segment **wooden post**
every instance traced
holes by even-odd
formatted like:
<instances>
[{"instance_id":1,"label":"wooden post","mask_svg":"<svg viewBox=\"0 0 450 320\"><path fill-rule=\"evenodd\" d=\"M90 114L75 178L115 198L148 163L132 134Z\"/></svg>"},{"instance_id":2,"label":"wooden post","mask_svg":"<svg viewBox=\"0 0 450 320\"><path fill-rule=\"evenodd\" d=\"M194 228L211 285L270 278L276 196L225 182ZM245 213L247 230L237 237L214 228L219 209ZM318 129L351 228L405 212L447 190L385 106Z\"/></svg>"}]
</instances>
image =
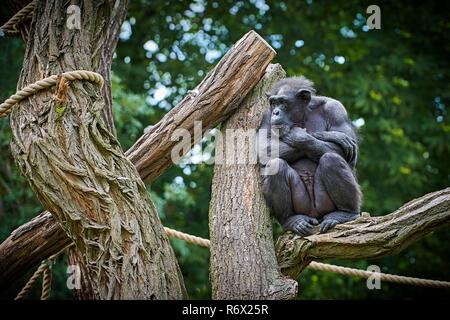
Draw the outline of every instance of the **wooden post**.
<instances>
[{"instance_id":1,"label":"wooden post","mask_svg":"<svg viewBox=\"0 0 450 320\"><path fill-rule=\"evenodd\" d=\"M294 299L297 292L297 283L293 280L283 277L279 271L276 260L272 234L272 224L268 209L263 198L259 167L256 163L236 164L215 164L212 188L212 196L210 208L211 273L211 277L213 299ZM243 103L242 107L232 116L227 120L222 128L222 139L218 140L216 147L216 155L222 155L220 161L229 160L228 150L234 149L234 160L240 159L255 160L248 152L254 150L253 143L256 131L261 121L263 113L268 108L268 102L265 94L275 82L284 77L285 73L279 65L270 65L261 81ZM235 139L229 135L236 134L237 138L245 136L245 132L249 134L247 139L235 144ZM244 131L232 133L229 129Z\"/></svg>"}]
</instances>

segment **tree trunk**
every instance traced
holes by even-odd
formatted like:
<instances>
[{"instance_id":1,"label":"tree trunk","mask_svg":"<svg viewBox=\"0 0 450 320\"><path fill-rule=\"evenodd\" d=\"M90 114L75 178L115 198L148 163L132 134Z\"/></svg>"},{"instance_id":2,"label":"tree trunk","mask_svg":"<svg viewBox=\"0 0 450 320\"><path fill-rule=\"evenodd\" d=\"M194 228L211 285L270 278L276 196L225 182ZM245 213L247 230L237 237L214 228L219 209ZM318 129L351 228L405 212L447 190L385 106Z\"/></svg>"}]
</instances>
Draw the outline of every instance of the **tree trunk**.
<instances>
[{"instance_id":1,"label":"tree trunk","mask_svg":"<svg viewBox=\"0 0 450 320\"><path fill-rule=\"evenodd\" d=\"M105 104L102 111L102 115L106 125L111 133L115 135L115 131L114 120L112 114L112 96L110 78L112 56L118 40L118 36L122 24L126 16L127 11L122 9L128 6L128 0L117 0L115 5L111 11L110 25L107 29L104 43L102 50L101 60L98 72L104 77L104 85L101 89ZM49 245L58 249L56 245L60 242L63 246L71 242L57 222L53 218L49 212L46 212L31 221L31 226L37 227L41 222L47 233L39 233L35 234L28 232L23 236L27 237L31 236L28 241L18 242L18 245L25 245L28 250L39 248L39 245L43 243L43 247ZM89 299L94 297L87 272L81 272L83 287L79 290L75 290L75 297ZM86 270L85 262L81 254L76 247L71 247L68 254L69 265L78 265L82 270ZM27 43L31 19L27 19L24 23L20 23L19 27L22 32L22 36ZM8 1L7 6L16 7L11 11L16 12L25 7L30 1ZM14 270L18 274L25 272L24 265L18 264ZM27 254L25 257L20 257L16 261L20 259L33 259L34 263L41 261ZM4 278L7 278L12 270L9 268L5 272ZM26 253L24 249L17 252L10 252L10 254L17 254ZM20 230L31 231L26 226ZM13 13L7 18L12 18ZM50 238L45 236L50 234Z\"/></svg>"},{"instance_id":2,"label":"tree trunk","mask_svg":"<svg viewBox=\"0 0 450 320\"><path fill-rule=\"evenodd\" d=\"M62 84L54 97L49 91L39 93L17 105L11 115L11 125L13 136L11 146L13 155L19 168L27 178L42 203L60 223L86 260L95 297L101 299L177 299L185 296L184 284L174 254L152 202L148 197L145 187L132 163L125 157L117 140L109 131L101 116L104 101L98 87L87 82L75 81L66 90ZM81 9L81 29L67 29L66 24L67 1L37 1L35 13L41 19L33 19L22 71L18 86L23 87L44 77L73 69L98 70L100 66L107 29L116 17L112 14L114 2L86 1L76 2ZM127 10L122 7L117 10Z\"/></svg>"},{"instance_id":3,"label":"tree trunk","mask_svg":"<svg viewBox=\"0 0 450 320\"><path fill-rule=\"evenodd\" d=\"M157 177L173 163L171 159L169 144L173 146L174 142L170 141L170 137L177 128L185 128L190 135L194 135L194 121L202 121L203 130L214 127L234 112L241 100L257 83L275 54L272 48L258 35L254 32L250 32L243 37L218 64L197 87L199 91L195 96L191 94L184 99L156 125L139 139L126 153L128 157L136 166L140 177L146 182L154 181ZM4 288L40 261L64 248L70 241L49 212L40 214L46 218L36 218L16 229L0 246L0 288ZM14 270L9 267L15 265Z\"/></svg>"},{"instance_id":4,"label":"tree trunk","mask_svg":"<svg viewBox=\"0 0 450 320\"><path fill-rule=\"evenodd\" d=\"M75 270L79 270L80 282L80 288L74 288L73 292L75 299L80 300L94 300L98 297L95 296L95 291L92 284L92 276L89 271L86 264L84 259L81 253L77 248L72 246L69 249L67 262L68 266L75 266L79 267Z\"/></svg>"},{"instance_id":5,"label":"tree trunk","mask_svg":"<svg viewBox=\"0 0 450 320\"><path fill-rule=\"evenodd\" d=\"M213 299L290 299L295 298L297 291L297 283L293 280L283 277L278 268L274 249L271 218L263 197L259 169L257 164L220 164L216 163L212 185L212 197L210 207L211 277ZM285 73L279 65L269 65L265 76L243 103L243 107L226 121L221 131L223 136L216 144L216 161L224 160L230 153L222 153L233 149L235 153L233 159L248 159L249 151L254 150L254 135L261 121L263 112L268 108L268 102L265 94L275 82L284 77ZM245 130L237 134L238 138L244 136L243 132L250 132L249 139L236 143L228 129L239 130Z\"/></svg>"},{"instance_id":6,"label":"tree trunk","mask_svg":"<svg viewBox=\"0 0 450 320\"><path fill-rule=\"evenodd\" d=\"M111 11L111 16L109 20L110 25L107 27L105 39L102 49L101 59L99 68L97 72L103 76L104 80L104 85L102 88L102 93L104 101L104 106L102 110L102 117L109 131L115 136L116 136L112 107L112 96L110 75L111 71L112 58L118 39L122 24L125 19L127 14L128 0L115 0L115 4ZM82 255L76 247L71 247L68 252L68 265L78 265L81 271L82 285L80 289L74 290L74 294L77 299L92 300L95 296L93 288L91 284L90 274L87 271L86 261L84 260Z\"/></svg>"}]
</instances>

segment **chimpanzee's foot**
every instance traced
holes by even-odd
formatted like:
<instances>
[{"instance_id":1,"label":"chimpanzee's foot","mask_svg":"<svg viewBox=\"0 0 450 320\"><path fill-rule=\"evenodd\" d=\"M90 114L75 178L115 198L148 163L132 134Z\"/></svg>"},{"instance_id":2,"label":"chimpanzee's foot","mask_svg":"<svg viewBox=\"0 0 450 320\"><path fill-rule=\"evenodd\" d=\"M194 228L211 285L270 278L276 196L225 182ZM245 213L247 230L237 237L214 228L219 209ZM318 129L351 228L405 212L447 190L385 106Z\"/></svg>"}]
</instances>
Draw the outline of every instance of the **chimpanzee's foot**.
<instances>
[{"instance_id":1,"label":"chimpanzee's foot","mask_svg":"<svg viewBox=\"0 0 450 320\"><path fill-rule=\"evenodd\" d=\"M359 217L361 215L358 213L353 213L342 211L335 211L333 212L328 214L324 216L322 221L320 224L320 233L324 233L338 224L343 223L354 220L355 219Z\"/></svg>"},{"instance_id":2,"label":"chimpanzee's foot","mask_svg":"<svg viewBox=\"0 0 450 320\"><path fill-rule=\"evenodd\" d=\"M282 227L286 230L289 230L294 232L300 235L305 236L310 235L312 232L313 226L319 224L318 220L314 218L305 215L299 214L298 215L294 215L289 217L285 222Z\"/></svg>"}]
</instances>

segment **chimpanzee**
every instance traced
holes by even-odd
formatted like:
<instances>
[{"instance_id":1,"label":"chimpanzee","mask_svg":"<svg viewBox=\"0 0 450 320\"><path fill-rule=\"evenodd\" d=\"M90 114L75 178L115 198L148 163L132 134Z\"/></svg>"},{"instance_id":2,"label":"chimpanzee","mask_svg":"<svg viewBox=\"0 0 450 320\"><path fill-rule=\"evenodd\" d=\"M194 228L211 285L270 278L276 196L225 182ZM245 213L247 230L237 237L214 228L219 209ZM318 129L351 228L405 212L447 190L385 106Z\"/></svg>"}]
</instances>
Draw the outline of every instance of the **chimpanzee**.
<instances>
[{"instance_id":1,"label":"chimpanzee","mask_svg":"<svg viewBox=\"0 0 450 320\"><path fill-rule=\"evenodd\" d=\"M275 84L267 95L270 103L270 108L264 115L258 133L258 156L260 164L264 166L264 170L272 170L274 174L263 175L263 190L266 201L272 213L285 230L290 230L304 236L311 234L313 226L320 223L320 233L325 232L337 224L356 219L360 213L361 195L354 171L357 160L358 149L356 132L348 117L345 107L337 100L323 96L317 96L312 82L304 77L294 77L281 80ZM270 139L279 139L278 154L271 154Z\"/></svg>"}]
</instances>

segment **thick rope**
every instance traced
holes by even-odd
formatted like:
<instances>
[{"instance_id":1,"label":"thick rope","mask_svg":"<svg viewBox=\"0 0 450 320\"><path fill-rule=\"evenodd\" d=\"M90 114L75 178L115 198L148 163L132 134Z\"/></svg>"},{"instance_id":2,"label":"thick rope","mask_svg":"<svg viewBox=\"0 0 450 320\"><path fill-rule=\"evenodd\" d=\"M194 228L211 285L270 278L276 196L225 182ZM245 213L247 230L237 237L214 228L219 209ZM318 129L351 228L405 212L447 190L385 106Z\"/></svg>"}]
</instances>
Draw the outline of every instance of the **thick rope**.
<instances>
[{"instance_id":1,"label":"thick rope","mask_svg":"<svg viewBox=\"0 0 450 320\"><path fill-rule=\"evenodd\" d=\"M169 237L176 238L183 240L187 242L195 244L204 247L209 248L210 246L210 240L191 235L172 229L165 227L164 228L164 229L166 233Z\"/></svg>"},{"instance_id":2,"label":"thick rope","mask_svg":"<svg viewBox=\"0 0 450 320\"><path fill-rule=\"evenodd\" d=\"M41 300L48 300L50 296L51 288L52 274L51 267L49 263L45 263L46 267L45 266L43 274L42 287Z\"/></svg>"},{"instance_id":3,"label":"thick rope","mask_svg":"<svg viewBox=\"0 0 450 320\"><path fill-rule=\"evenodd\" d=\"M24 99L29 97L33 95L37 92L41 90L49 88L55 85L58 79L58 75L52 75L52 76L45 78L25 87L17 92L0 105L0 118L6 116L11 112L11 108L16 104ZM101 88L104 82L103 77L98 73L90 71L80 70L75 70L62 73L61 76L66 80L72 81L75 80L85 80L100 85Z\"/></svg>"},{"instance_id":4,"label":"thick rope","mask_svg":"<svg viewBox=\"0 0 450 320\"><path fill-rule=\"evenodd\" d=\"M390 282L420 286L424 286L438 288L450 288L450 282L424 279L382 273L378 273L380 280ZM375 273L368 271L322 263L316 262L311 262L307 267L314 270L332 272L344 275L366 278L373 277ZM209 248L210 246L210 240L194 236L178 231L165 227L164 229L169 237L177 238L201 246Z\"/></svg>"},{"instance_id":5,"label":"thick rope","mask_svg":"<svg viewBox=\"0 0 450 320\"><path fill-rule=\"evenodd\" d=\"M45 300L49 298L51 287L51 272L50 263L57 257L67 249L74 245L73 243L60 250L58 253L54 254L47 259L43 260L38 268L19 293L14 300L19 300L23 299L28 295L32 288L35 283L40 276L43 275L42 292L41 296L41 300Z\"/></svg>"},{"instance_id":6,"label":"thick rope","mask_svg":"<svg viewBox=\"0 0 450 320\"><path fill-rule=\"evenodd\" d=\"M437 288L450 288L450 282L424 279L381 273L376 273L368 271L316 262L311 262L307 268L320 271L331 272L344 275L364 278L368 278L377 275L383 281L404 284ZM51 270L48 262L53 260L68 248L75 244L72 243L57 253L42 262L40 266L33 275L15 299L15 300L22 299L27 295L38 278L43 274L43 279L41 301L49 298L51 286ZM188 234L167 227L163 227L166 233L170 237L175 238L204 247L209 248L210 246L210 240Z\"/></svg>"},{"instance_id":7,"label":"thick rope","mask_svg":"<svg viewBox=\"0 0 450 320\"><path fill-rule=\"evenodd\" d=\"M18 29L18 25L26 19L31 18L32 18L33 13L35 6L35 1L33 1L19 11L10 19L2 26L0 27L3 32L9 35L15 35L20 33L20 30Z\"/></svg>"},{"instance_id":8,"label":"thick rope","mask_svg":"<svg viewBox=\"0 0 450 320\"><path fill-rule=\"evenodd\" d=\"M15 300L20 300L24 298L28 295L38 278L41 276L44 271L46 267L46 263L42 263L25 285L16 297Z\"/></svg>"},{"instance_id":9,"label":"thick rope","mask_svg":"<svg viewBox=\"0 0 450 320\"><path fill-rule=\"evenodd\" d=\"M366 278L378 276L380 280L384 281L418 286L423 286L437 288L450 288L450 282L434 280L423 279L382 273L376 273L368 271L339 266L316 262L311 262L308 267L312 269L321 271L332 272L344 275Z\"/></svg>"}]
</instances>

